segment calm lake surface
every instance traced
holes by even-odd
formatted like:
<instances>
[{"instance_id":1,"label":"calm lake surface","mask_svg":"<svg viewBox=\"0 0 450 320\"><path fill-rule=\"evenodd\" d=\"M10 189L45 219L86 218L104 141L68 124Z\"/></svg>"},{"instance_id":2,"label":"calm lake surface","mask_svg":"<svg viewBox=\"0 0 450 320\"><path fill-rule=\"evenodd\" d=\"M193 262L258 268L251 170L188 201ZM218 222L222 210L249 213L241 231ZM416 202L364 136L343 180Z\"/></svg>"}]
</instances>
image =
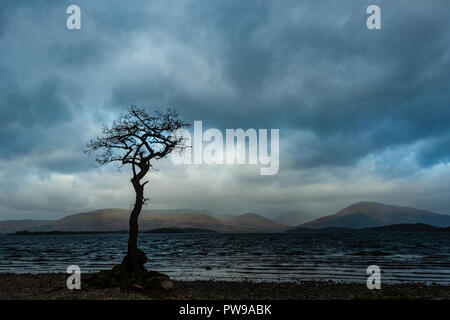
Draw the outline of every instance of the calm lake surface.
<instances>
[{"instance_id":1,"label":"calm lake surface","mask_svg":"<svg viewBox=\"0 0 450 320\"><path fill-rule=\"evenodd\" d=\"M147 268L165 273L177 280L237 280L270 281L331 280L341 281L365 282L368 276L365 271L370 264L378 265L382 271L382 282L420 282L450 284L450 233L379 233L329 234L308 233L304 234L140 234L140 247L149 257ZM31 273L65 272L67 267L72 264L79 265L82 272L90 272L110 268L121 261L127 247L127 234L102 235L48 235L0 236L0 272Z\"/></svg>"}]
</instances>

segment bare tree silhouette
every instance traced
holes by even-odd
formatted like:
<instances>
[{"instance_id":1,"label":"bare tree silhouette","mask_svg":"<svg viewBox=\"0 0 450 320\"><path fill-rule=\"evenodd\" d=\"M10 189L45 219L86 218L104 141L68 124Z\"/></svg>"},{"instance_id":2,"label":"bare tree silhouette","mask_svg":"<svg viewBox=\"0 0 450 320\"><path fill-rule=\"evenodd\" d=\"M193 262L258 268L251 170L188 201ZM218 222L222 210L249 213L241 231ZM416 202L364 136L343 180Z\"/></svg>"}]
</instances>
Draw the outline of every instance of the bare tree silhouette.
<instances>
[{"instance_id":1,"label":"bare tree silhouette","mask_svg":"<svg viewBox=\"0 0 450 320\"><path fill-rule=\"evenodd\" d=\"M129 228L128 251L119 267L123 270L145 271L144 265L148 260L144 252L138 249L137 241L138 235L138 219L143 206L149 199L144 197L144 187L149 181L143 181L146 175L152 167L152 162L164 158L174 150L187 148L185 139L181 136L176 136L173 131L189 127L188 124L178 119L178 112L174 109L170 108L163 112L157 110L150 114L143 109L132 105L126 114L121 115L118 119L113 122L111 127L104 127L101 135L90 141L87 145L85 152L89 154L94 153L98 154L96 160L101 166L110 163L118 163L120 167L131 165L133 177L130 179L136 194L135 204L129 219Z\"/></svg>"}]
</instances>

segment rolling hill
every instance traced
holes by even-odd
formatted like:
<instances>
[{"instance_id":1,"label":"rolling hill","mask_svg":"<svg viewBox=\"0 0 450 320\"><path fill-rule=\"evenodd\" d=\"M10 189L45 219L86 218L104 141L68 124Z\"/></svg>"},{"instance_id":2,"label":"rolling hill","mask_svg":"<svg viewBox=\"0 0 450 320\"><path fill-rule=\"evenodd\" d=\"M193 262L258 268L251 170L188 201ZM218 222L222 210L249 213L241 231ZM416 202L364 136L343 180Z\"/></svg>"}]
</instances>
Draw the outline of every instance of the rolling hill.
<instances>
[{"instance_id":1,"label":"rolling hill","mask_svg":"<svg viewBox=\"0 0 450 320\"><path fill-rule=\"evenodd\" d=\"M226 221L226 223L232 226L237 229L247 232L282 232L287 230L287 227L276 223L273 221L253 213L247 213L242 215L234 217Z\"/></svg>"},{"instance_id":2,"label":"rolling hill","mask_svg":"<svg viewBox=\"0 0 450 320\"><path fill-rule=\"evenodd\" d=\"M331 227L344 228L361 228L376 227L397 224L415 224L420 223L440 227L446 227L450 226L450 215L439 214L423 210L412 208L385 204L373 202L360 202L347 207L334 214L319 218L299 226L303 228L327 228Z\"/></svg>"},{"instance_id":3,"label":"rolling hill","mask_svg":"<svg viewBox=\"0 0 450 320\"><path fill-rule=\"evenodd\" d=\"M273 219L276 223L283 225L292 226L296 226L307 222L312 220L315 217L311 214L306 213L299 211L289 211L289 212L282 214L278 216Z\"/></svg>"}]
</instances>

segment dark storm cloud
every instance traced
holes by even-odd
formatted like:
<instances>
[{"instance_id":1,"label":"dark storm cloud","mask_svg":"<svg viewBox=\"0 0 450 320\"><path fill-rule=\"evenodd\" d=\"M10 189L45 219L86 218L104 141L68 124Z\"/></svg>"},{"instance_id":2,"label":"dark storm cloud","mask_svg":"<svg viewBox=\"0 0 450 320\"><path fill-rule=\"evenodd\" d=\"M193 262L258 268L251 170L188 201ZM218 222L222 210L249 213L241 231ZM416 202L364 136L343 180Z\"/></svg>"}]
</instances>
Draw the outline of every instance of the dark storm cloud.
<instances>
[{"instance_id":1,"label":"dark storm cloud","mask_svg":"<svg viewBox=\"0 0 450 320\"><path fill-rule=\"evenodd\" d=\"M186 91L182 84L176 82L177 75L162 78L150 73L136 81L114 88L112 105L123 106L129 101L150 106L153 101L160 105L174 105L191 119L201 119L213 126L226 127L276 127L309 130L317 137L312 155L306 158L299 154L294 155L298 166L331 165L351 165L368 154L438 136L449 129L450 115L447 111L450 98L448 72L450 68L449 33L450 29L447 14L441 8L449 7L445 1L434 1L426 6L409 2L379 2L383 9L383 29L375 32L365 29L365 9L369 2L321 3L281 1L276 3L262 2L240 5L233 1L215 6L216 12L212 13L211 6L188 8L186 16L180 23L174 21L170 30L171 36L179 39L196 39L186 28L209 31L202 43L194 42L205 59L219 56L218 72L233 93L226 95ZM180 75L186 70L178 69Z\"/></svg>"},{"instance_id":2,"label":"dark storm cloud","mask_svg":"<svg viewBox=\"0 0 450 320\"><path fill-rule=\"evenodd\" d=\"M2 89L0 92L0 136L2 142L0 146L0 158L26 154L34 149L47 145L48 141L43 140L43 132L47 128L61 122L67 121L72 117L65 103L60 97L59 92L61 82L57 79L44 80L41 84L31 91L27 91L23 90L11 74L4 71L1 74L0 86Z\"/></svg>"},{"instance_id":3,"label":"dark storm cloud","mask_svg":"<svg viewBox=\"0 0 450 320\"><path fill-rule=\"evenodd\" d=\"M91 168L86 157L82 157L81 150L84 144L84 121L81 117L86 116L80 103L83 93L83 88L77 80L73 80L72 76L80 69L89 68L100 62L110 48L107 39L97 40L90 34L77 34L65 33L66 5L60 1L34 1L18 3L11 1L1 3L1 11L7 23L0 34L0 160L11 161L23 161L24 157L33 158L30 164L48 172L75 172ZM60 152L65 151L65 156Z\"/></svg>"},{"instance_id":4,"label":"dark storm cloud","mask_svg":"<svg viewBox=\"0 0 450 320\"><path fill-rule=\"evenodd\" d=\"M411 143L424 138L432 138L448 130L450 113L446 112L449 99L449 80L447 76L450 65L448 39L449 24L446 14L439 6L448 6L444 1L435 1L419 10L409 2L378 2L383 8L383 29L374 33L364 28L366 3L348 2L344 4L289 1L273 2L248 2L232 1L202 4L190 2L172 6L159 3L149 6L139 0L124 6L120 1L109 2L107 6L82 1L83 27L86 31L65 34L65 41L44 42L42 50L62 72L53 79L44 79L34 91L24 93L11 69L10 76L3 76L2 115L2 135L9 141L20 140L21 129L68 120L68 112L59 96L65 94L57 83L63 79L64 71L76 73L77 69L93 68L108 59L112 53L132 46L130 40L134 34L144 33L148 38L160 31L160 41L172 40L183 43L208 62L216 59L217 75L231 91L225 94L208 90L193 92L177 81L177 74L162 75L149 67L146 73L136 75L128 74L125 66L123 82L111 83L112 98L108 103L119 110L132 103L150 107L172 105L180 109L190 120L201 119L211 126L274 127L310 130L321 144L315 142L309 155L294 154L298 166L351 164L368 154L382 150L390 146ZM50 26L63 22L65 15L55 18L55 11L65 9L66 2L50 1L27 5L27 15L38 18L51 13ZM169 46L168 57L178 59L178 73L189 81L189 70L182 69L191 62L180 51L176 57ZM8 0L3 7L13 15L24 10L24 4L17 11ZM10 153L25 147L4 144ZM1 21L13 24L3 13ZM309 147L294 144L294 149ZM14 134L10 128L15 126L19 128Z\"/></svg>"}]
</instances>

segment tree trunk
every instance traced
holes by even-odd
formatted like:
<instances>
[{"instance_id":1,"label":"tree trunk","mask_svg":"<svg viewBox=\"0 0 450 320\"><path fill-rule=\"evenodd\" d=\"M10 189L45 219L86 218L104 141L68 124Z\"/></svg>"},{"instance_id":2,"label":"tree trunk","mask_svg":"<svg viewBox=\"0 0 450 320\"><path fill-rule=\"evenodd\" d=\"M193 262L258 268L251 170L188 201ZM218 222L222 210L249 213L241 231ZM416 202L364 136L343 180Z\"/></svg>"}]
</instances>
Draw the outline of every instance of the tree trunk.
<instances>
[{"instance_id":1,"label":"tree trunk","mask_svg":"<svg viewBox=\"0 0 450 320\"><path fill-rule=\"evenodd\" d=\"M146 256L142 251L138 249L137 241L138 233L138 219L141 212L144 201L144 185L141 185L139 181L133 179L132 181L136 194L136 199L134 207L130 215L129 222L129 229L128 250L127 254L124 259L123 263L127 269L143 269L145 264L148 260Z\"/></svg>"}]
</instances>

